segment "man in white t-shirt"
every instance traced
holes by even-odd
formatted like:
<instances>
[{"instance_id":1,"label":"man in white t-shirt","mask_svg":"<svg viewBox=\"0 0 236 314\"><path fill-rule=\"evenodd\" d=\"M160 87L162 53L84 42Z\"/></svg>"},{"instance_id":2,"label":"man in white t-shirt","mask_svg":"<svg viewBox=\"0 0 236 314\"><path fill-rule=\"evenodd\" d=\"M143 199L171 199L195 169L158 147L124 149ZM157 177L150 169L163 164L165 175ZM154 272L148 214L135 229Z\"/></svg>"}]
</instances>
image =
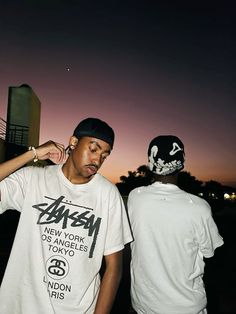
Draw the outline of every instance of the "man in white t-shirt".
<instances>
[{"instance_id":1,"label":"man in white t-shirt","mask_svg":"<svg viewBox=\"0 0 236 314\"><path fill-rule=\"evenodd\" d=\"M185 155L183 143L175 136L164 135L153 138L148 149L149 167L153 174L154 178L152 185L135 188L130 194L128 200L128 213L134 240L131 244L131 299L134 310L139 314L192 314L207 313L206 307L207 303L203 280L204 268L204 258L213 257L215 249L223 244L222 238L212 217L211 210L207 202L199 197L185 192L176 186L178 173L184 166Z\"/></svg>"},{"instance_id":2,"label":"man in white t-shirt","mask_svg":"<svg viewBox=\"0 0 236 314\"><path fill-rule=\"evenodd\" d=\"M122 251L125 245L132 239L127 218L122 199L115 185L110 182L97 172L113 148L114 136L113 129L104 121L94 118L87 118L79 123L69 141L69 155L67 159L63 145L50 141L0 165L0 214L9 209L15 209L21 213L15 238L0 290L0 314L80 314L89 313L104 314L110 312L122 274ZM36 161L48 159L57 164L41 167L23 166L32 160ZM105 268L101 283L99 273L101 268L103 257L105 261Z\"/></svg>"}]
</instances>

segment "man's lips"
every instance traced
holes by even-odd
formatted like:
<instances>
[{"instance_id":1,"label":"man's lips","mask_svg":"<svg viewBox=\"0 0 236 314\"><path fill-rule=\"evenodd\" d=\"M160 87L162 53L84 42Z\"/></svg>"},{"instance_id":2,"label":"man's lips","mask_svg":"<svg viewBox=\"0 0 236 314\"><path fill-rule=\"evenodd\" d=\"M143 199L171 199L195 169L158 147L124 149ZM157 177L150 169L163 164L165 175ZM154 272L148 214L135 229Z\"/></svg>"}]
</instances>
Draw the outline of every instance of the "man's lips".
<instances>
[{"instance_id":1,"label":"man's lips","mask_svg":"<svg viewBox=\"0 0 236 314\"><path fill-rule=\"evenodd\" d=\"M98 167L95 165L88 165L86 166L88 170L91 175L95 174L98 170Z\"/></svg>"}]
</instances>

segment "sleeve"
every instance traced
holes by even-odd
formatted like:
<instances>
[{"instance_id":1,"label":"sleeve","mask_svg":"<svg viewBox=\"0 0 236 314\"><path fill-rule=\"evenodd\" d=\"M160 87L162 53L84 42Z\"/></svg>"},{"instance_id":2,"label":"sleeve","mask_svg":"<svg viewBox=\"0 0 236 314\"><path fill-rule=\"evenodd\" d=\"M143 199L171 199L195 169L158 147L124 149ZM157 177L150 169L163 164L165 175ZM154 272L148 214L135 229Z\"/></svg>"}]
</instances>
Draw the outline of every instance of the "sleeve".
<instances>
[{"instance_id":1,"label":"sleeve","mask_svg":"<svg viewBox=\"0 0 236 314\"><path fill-rule=\"evenodd\" d=\"M216 224L212 216L211 211L209 208L208 214L205 219L204 217L203 220L203 224L202 229L200 233L200 250L203 255L205 258L209 258L213 256L216 248L222 246L224 242L222 237L220 235Z\"/></svg>"},{"instance_id":2,"label":"sleeve","mask_svg":"<svg viewBox=\"0 0 236 314\"><path fill-rule=\"evenodd\" d=\"M29 179L30 173L30 168L32 167L25 167L17 171L0 182L1 199L0 204L0 215L4 212L9 209L14 209L20 212L24 201L25 194L27 183Z\"/></svg>"},{"instance_id":3,"label":"sleeve","mask_svg":"<svg viewBox=\"0 0 236 314\"><path fill-rule=\"evenodd\" d=\"M126 244L132 241L132 237L129 224L125 207L121 196L118 191L114 191L114 198L111 204L113 204L109 210L109 214L108 223L105 246L104 255L108 255L119 251L123 249Z\"/></svg>"}]
</instances>

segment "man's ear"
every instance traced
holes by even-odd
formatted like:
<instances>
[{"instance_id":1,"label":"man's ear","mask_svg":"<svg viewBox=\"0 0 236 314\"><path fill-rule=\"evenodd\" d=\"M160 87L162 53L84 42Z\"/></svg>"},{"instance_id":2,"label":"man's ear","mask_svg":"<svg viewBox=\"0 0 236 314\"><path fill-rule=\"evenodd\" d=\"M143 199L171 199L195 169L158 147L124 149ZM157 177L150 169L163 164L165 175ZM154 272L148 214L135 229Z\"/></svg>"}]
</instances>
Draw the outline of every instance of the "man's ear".
<instances>
[{"instance_id":1,"label":"man's ear","mask_svg":"<svg viewBox=\"0 0 236 314\"><path fill-rule=\"evenodd\" d=\"M69 142L70 149L74 149L74 148L77 144L78 143L78 139L74 136L71 136Z\"/></svg>"}]
</instances>

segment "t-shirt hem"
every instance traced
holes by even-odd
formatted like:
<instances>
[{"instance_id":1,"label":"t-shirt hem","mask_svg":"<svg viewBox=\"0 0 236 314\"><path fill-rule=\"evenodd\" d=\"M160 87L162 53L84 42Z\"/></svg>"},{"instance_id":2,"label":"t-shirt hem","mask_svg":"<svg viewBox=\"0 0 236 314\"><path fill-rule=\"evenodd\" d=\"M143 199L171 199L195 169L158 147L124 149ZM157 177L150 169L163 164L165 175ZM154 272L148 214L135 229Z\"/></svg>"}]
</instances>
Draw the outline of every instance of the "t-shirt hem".
<instances>
[{"instance_id":1,"label":"t-shirt hem","mask_svg":"<svg viewBox=\"0 0 236 314\"><path fill-rule=\"evenodd\" d=\"M205 309L206 309L206 302L204 302L204 304L198 306L198 308L196 309L191 308L191 309L184 308L180 309L173 308L171 309L164 308L166 309L159 308L158 311L155 307L155 312L153 311L150 312L153 313L161 313L176 314L184 314L195 313L199 313ZM133 303L132 304L132 308L139 314L146 313L150 313L145 311L147 311L147 309L145 309L141 306L137 305ZM186 309L186 313L185 311Z\"/></svg>"}]
</instances>

